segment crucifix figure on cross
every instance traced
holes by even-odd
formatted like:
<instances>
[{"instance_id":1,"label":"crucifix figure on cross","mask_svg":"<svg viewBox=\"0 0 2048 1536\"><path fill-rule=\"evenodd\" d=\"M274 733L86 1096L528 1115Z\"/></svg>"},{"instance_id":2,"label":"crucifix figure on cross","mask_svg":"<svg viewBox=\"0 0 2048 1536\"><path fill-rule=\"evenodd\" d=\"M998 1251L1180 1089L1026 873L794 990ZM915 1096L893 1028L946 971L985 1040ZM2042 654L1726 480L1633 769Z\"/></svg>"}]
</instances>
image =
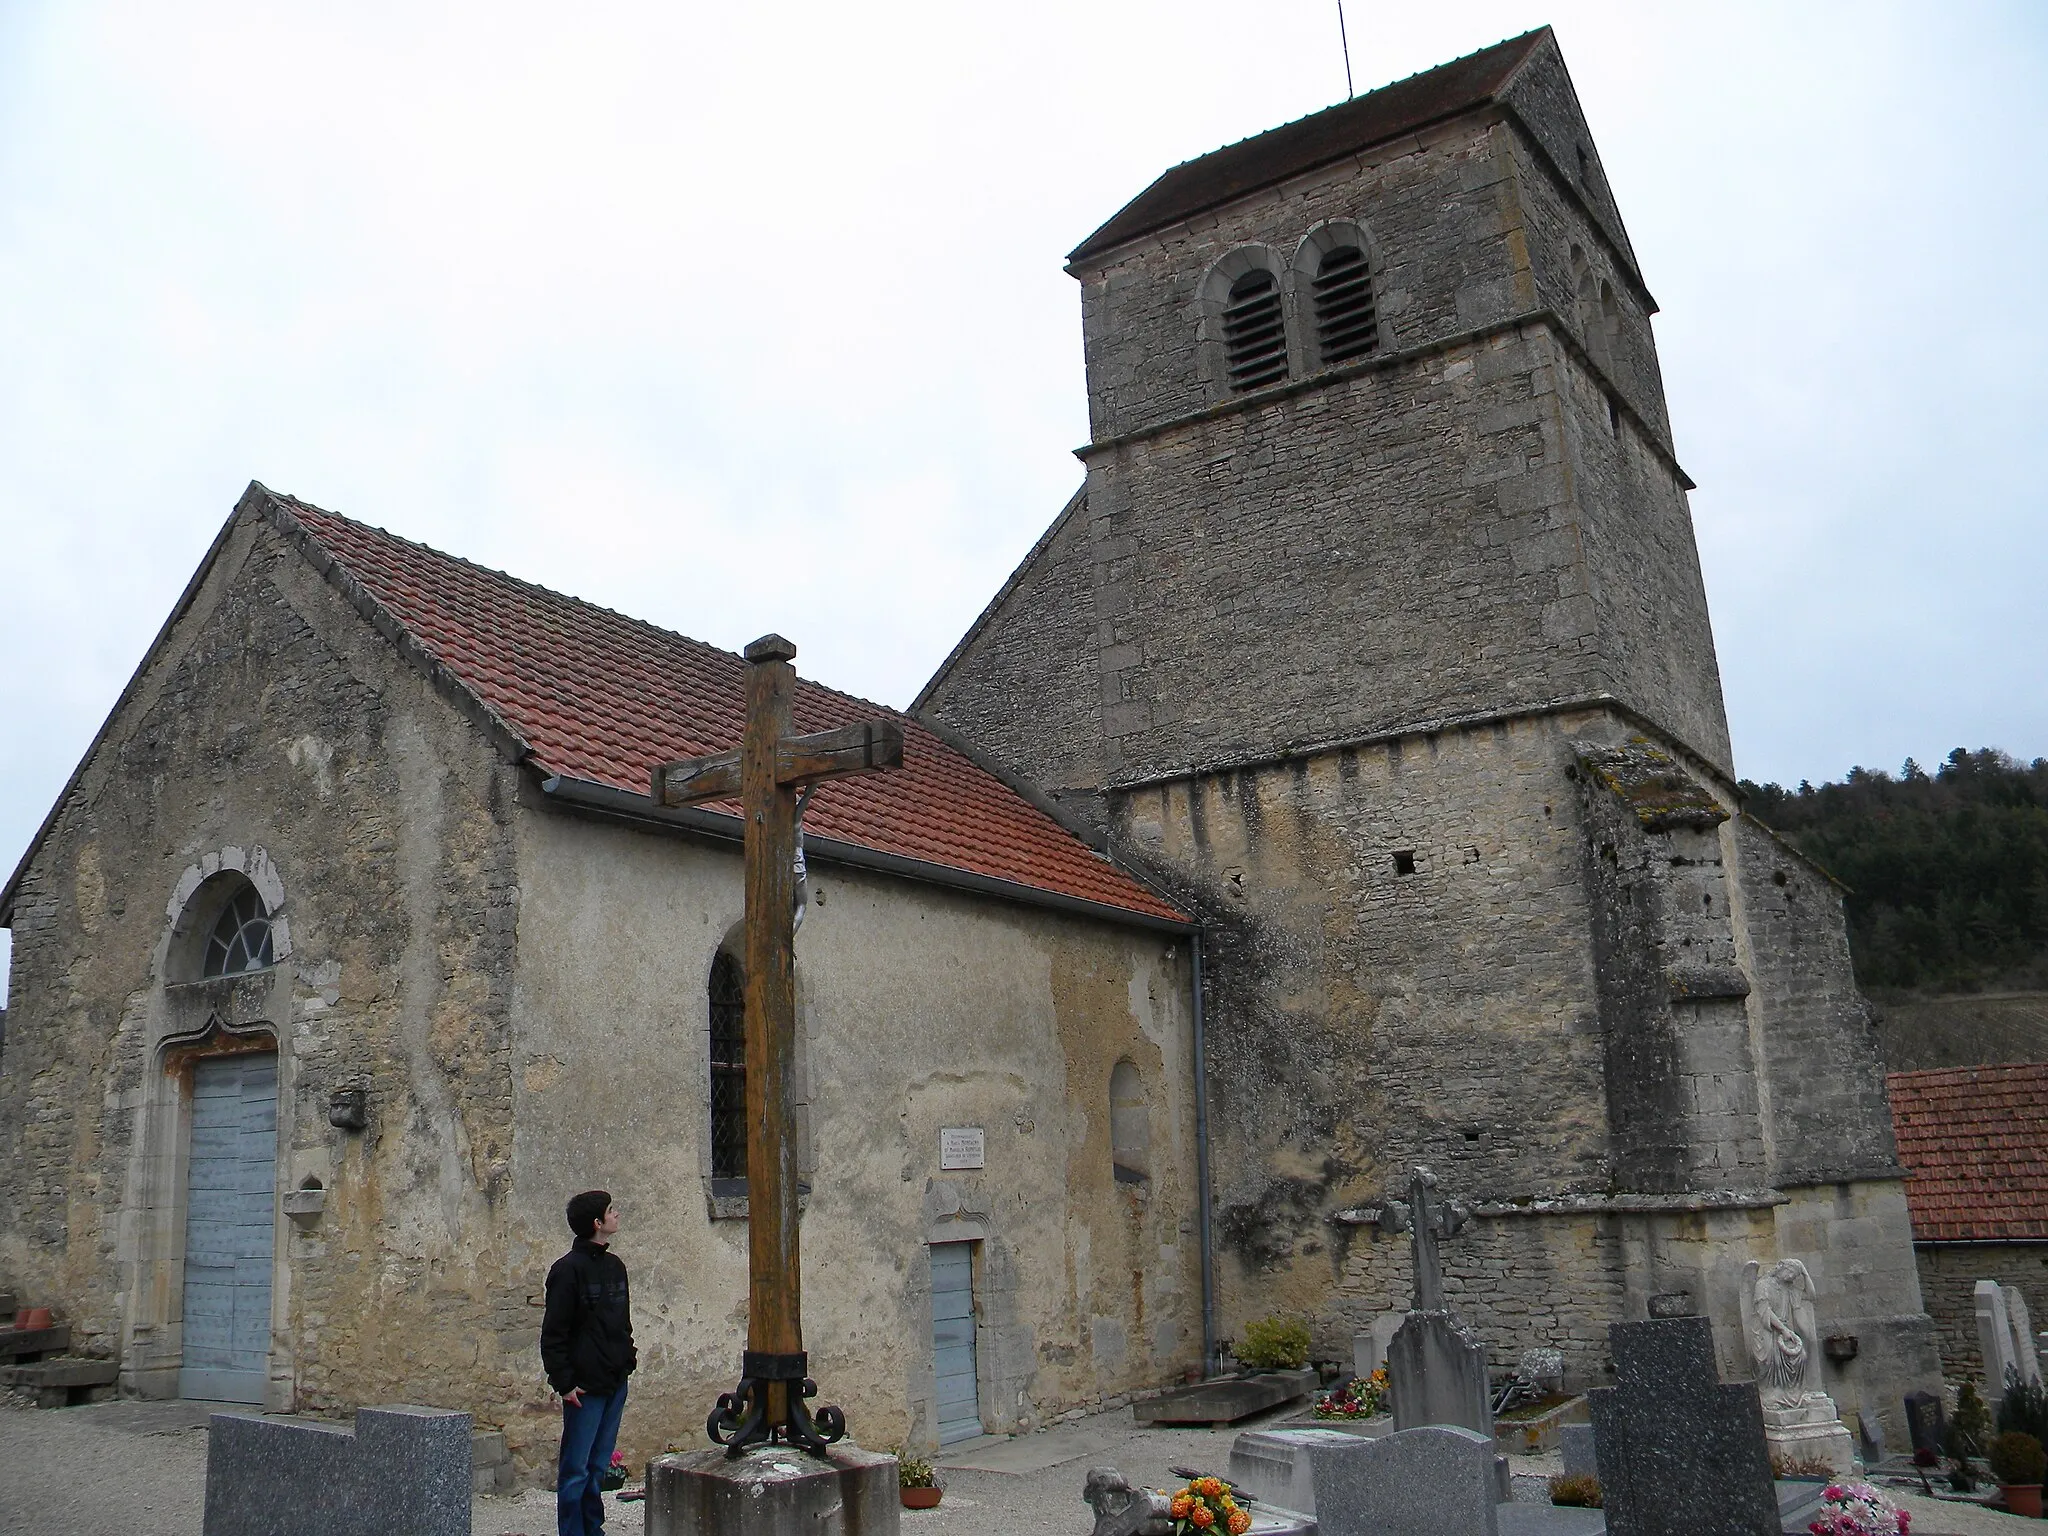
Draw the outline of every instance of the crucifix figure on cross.
<instances>
[{"instance_id":1,"label":"crucifix figure on cross","mask_svg":"<svg viewBox=\"0 0 2048 1536\"><path fill-rule=\"evenodd\" d=\"M793 939L798 896L799 794L828 778L901 767L903 731L894 721L874 720L801 737L790 736L795 645L772 633L746 646L746 721L740 749L664 765L653 772L652 796L665 807L738 797L743 806L745 886L744 958L745 1100L750 1270L747 1340L738 1388L721 1396L706 1425L710 1438L736 1457L752 1444L781 1441L820 1455L846 1432L844 1413L828 1405L812 1414L805 1401L816 1395L802 1340L797 1151L795 1135Z\"/></svg>"}]
</instances>

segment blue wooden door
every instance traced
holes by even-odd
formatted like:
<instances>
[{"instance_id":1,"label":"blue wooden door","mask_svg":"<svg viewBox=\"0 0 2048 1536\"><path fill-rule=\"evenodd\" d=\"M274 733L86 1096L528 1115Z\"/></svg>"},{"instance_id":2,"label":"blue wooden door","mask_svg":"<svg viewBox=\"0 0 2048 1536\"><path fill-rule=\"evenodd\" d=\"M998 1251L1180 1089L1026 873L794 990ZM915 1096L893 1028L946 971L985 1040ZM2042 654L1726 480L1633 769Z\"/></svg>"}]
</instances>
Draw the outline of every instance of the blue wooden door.
<instances>
[{"instance_id":1,"label":"blue wooden door","mask_svg":"<svg viewBox=\"0 0 2048 1536\"><path fill-rule=\"evenodd\" d=\"M943 1446L984 1433L979 1411L972 1278L972 1245L969 1241L931 1245L935 1369L937 1378L936 1412L939 1441Z\"/></svg>"},{"instance_id":2,"label":"blue wooden door","mask_svg":"<svg viewBox=\"0 0 2048 1536\"><path fill-rule=\"evenodd\" d=\"M276 1146L276 1057L265 1054L200 1061L194 1071L182 1315L182 1358L178 1391L183 1398L261 1404L268 1372Z\"/></svg>"}]
</instances>

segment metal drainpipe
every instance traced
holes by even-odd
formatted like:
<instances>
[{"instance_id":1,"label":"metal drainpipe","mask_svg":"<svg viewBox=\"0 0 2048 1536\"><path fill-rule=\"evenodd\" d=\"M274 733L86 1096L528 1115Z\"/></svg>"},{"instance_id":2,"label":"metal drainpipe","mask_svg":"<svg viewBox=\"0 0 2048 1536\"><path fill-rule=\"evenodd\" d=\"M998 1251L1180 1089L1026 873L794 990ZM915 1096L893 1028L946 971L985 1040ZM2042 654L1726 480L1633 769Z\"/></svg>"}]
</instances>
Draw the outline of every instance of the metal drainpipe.
<instances>
[{"instance_id":1,"label":"metal drainpipe","mask_svg":"<svg viewBox=\"0 0 2048 1536\"><path fill-rule=\"evenodd\" d=\"M1197 927L1191 935L1193 1014L1193 1042L1197 1153L1198 1211L1204 1376L1214 1377L1220 1369L1216 1329L1211 1218L1211 1180L1209 1150L1202 931Z\"/></svg>"}]
</instances>

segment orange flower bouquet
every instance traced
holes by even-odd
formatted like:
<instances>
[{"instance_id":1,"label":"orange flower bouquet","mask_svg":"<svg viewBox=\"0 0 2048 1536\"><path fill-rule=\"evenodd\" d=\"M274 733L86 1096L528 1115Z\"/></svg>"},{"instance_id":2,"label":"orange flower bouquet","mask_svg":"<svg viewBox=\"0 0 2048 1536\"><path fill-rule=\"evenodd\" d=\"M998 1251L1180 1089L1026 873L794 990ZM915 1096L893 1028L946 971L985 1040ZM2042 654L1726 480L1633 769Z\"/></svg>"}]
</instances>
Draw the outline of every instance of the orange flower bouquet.
<instances>
[{"instance_id":1,"label":"orange flower bouquet","mask_svg":"<svg viewBox=\"0 0 2048 1536\"><path fill-rule=\"evenodd\" d=\"M1171 1496L1169 1511L1175 1536L1242 1536L1249 1530L1253 1518L1233 1498L1230 1485L1215 1477L1195 1478Z\"/></svg>"}]
</instances>

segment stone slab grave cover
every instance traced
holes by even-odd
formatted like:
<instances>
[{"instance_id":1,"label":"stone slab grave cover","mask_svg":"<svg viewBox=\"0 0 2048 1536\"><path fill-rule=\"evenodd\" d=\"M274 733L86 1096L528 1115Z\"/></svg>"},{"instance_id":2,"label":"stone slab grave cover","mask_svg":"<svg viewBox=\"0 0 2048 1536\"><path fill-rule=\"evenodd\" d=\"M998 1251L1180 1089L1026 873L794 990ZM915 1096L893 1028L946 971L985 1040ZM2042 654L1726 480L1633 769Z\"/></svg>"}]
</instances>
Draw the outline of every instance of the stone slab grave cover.
<instances>
[{"instance_id":1,"label":"stone slab grave cover","mask_svg":"<svg viewBox=\"0 0 2048 1536\"><path fill-rule=\"evenodd\" d=\"M226 1412L210 1415L203 1536L470 1536L472 1425L470 1414L410 1405L387 1405L359 1409L352 1429L337 1423Z\"/></svg>"},{"instance_id":2,"label":"stone slab grave cover","mask_svg":"<svg viewBox=\"0 0 2048 1536\"><path fill-rule=\"evenodd\" d=\"M1609 1337L1618 1384L1589 1393L1606 1528L1616 1536L1780 1536L1780 1520L1764 1433L1762 1403L1755 1383L1721 1384L1715 1366L1711 1323L1702 1316L1610 1324Z\"/></svg>"},{"instance_id":3,"label":"stone slab grave cover","mask_svg":"<svg viewBox=\"0 0 2048 1536\"><path fill-rule=\"evenodd\" d=\"M1802 1261L1786 1258L1766 1267L1754 1259L1746 1263L1739 1293L1740 1314L1760 1396L1769 1450L1794 1461L1823 1461L1834 1475L1847 1476L1859 1469L1854 1442L1835 1404L1822 1386L1820 1346L1814 1306L1815 1287Z\"/></svg>"},{"instance_id":4,"label":"stone slab grave cover","mask_svg":"<svg viewBox=\"0 0 2048 1536\"><path fill-rule=\"evenodd\" d=\"M902 1521L897 1459L840 1441L820 1453L806 1453L786 1445L754 1445L735 1458L717 1447L665 1455L649 1463L644 1528L648 1536L897 1536Z\"/></svg>"},{"instance_id":5,"label":"stone slab grave cover","mask_svg":"<svg viewBox=\"0 0 2048 1536\"><path fill-rule=\"evenodd\" d=\"M1135 1487L1114 1466L1098 1466L1088 1471L1082 1497L1094 1513L1095 1521L1091 1536L1168 1536L1172 1526L1169 1494ZM1288 1510L1262 1505L1247 1506L1253 1522L1247 1536L1315 1536L1317 1528L1314 1520Z\"/></svg>"},{"instance_id":6,"label":"stone slab grave cover","mask_svg":"<svg viewBox=\"0 0 2048 1536\"><path fill-rule=\"evenodd\" d=\"M1224 1425L1307 1396L1319 1386L1317 1374L1312 1368L1296 1371L1271 1371L1248 1376L1213 1379L1171 1391L1133 1405L1133 1417L1138 1423Z\"/></svg>"},{"instance_id":7,"label":"stone slab grave cover","mask_svg":"<svg viewBox=\"0 0 2048 1536\"><path fill-rule=\"evenodd\" d=\"M1321 1536L1498 1536L1499 1481L1492 1437L1458 1426L1434 1425L1396 1432L1378 1440L1351 1440L1344 1446L1319 1447L1311 1451L1317 1526Z\"/></svg>"}]
</instances>

